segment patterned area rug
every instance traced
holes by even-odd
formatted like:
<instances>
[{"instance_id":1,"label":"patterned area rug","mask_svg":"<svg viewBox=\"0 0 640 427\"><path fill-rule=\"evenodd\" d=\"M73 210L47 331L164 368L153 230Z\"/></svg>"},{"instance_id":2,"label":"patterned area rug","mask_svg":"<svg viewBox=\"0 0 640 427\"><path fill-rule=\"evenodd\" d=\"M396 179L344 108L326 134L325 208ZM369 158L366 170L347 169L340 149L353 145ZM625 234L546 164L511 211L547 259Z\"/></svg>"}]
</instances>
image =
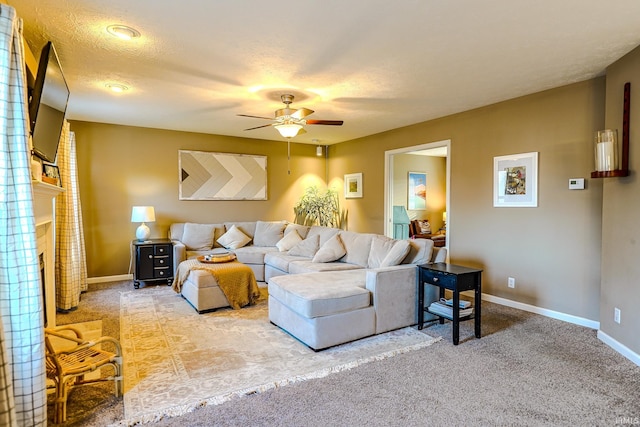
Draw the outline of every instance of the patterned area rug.
<instances>
[{"instance_id":1,"label":"patterned area rug","mask_svg":"<svg viewBox=\"0 0 640 427\"><path fill-rule=\"evenodd\" d=\"M230 399L345 370L370 362L428 346L438 341L415 328L409 327L317 352L311 349L269 322L268 318L266 289L261 289L262 295L257 305L238 310L224 309L200 315L180 296L168 287L158 286L122 293L120 307L121 339L124 355L125 389L124 403L125 419L121 424L131 425L183 414L201 406L222 403Z\"/></svg>"}]
</instances>

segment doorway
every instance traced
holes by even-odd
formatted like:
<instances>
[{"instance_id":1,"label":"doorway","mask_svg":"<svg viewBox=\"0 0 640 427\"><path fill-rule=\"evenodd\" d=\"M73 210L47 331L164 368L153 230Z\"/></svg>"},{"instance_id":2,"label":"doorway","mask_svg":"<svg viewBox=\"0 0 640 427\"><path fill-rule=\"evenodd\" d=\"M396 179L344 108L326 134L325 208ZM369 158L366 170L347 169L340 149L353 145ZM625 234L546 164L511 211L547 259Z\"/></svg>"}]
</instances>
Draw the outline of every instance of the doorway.
<instances>
[{"instance_id":1,"label":"doorway","mask_svg":"<svg viewBox=\"0 0 640 427\"><path fill-rule=\"evenodd\" d=\"M451 139L413 146L391 150L385 152L385 185L384 192L385 214L384 221L385 227L384 232L386 236L393 237L394 233L393 215L394 205L404 206L410 219L418 219L431 218L432 226L436 225L433 233L444 227L447 235L447 248L452 232L451 223L452 213L450 209L450 149ZM427 190L425 196L426 202L424 208L410 210L407 201L408 176L406 171L407 167L415 169L419 172L431 168L427 165L433 163L426 156L442 158L444 165L444 179L432 176L430 181L430 174L426 172L427 186L435 180L440 182L435 190ZM406 166L407 159L410 159L410 166ZM422 161L420 156L424 156L426 160Z\"/></svg>"}]
</instances>

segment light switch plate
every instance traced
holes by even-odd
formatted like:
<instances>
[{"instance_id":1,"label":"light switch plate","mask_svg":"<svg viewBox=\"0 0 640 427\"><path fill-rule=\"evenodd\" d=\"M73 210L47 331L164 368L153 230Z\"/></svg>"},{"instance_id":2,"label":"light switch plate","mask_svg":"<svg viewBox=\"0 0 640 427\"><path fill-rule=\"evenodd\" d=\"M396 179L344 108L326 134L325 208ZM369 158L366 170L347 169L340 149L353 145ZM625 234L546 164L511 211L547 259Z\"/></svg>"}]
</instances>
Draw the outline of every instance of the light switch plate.
<instances>
[{"instance_id":1,"label":"light switch plate","mask_svg":"<svg viewBox=\"0 0 640 427\"><path fill-rule=\"evenodd\" d=\"M569 179L569 189L572 190L582 190L585 188L584 185L584 178L573 178Z\"/></svg>"}]
</instances>

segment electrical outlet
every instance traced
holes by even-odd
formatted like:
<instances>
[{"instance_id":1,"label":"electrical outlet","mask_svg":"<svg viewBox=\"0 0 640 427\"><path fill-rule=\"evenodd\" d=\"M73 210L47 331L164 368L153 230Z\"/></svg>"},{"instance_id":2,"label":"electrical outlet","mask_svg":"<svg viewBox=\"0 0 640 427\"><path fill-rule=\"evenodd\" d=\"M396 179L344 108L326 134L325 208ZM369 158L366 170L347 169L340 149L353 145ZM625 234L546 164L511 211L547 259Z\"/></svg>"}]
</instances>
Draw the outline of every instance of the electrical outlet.
<instances>
[{"instance_id":1,"label":"electrical outlet","mask_svg":"<svg viewBox=\"0 0 640 427\"><path fill-rule=\"evenodd\" d=\"M511 277L509 277L508 280L508 287L511 288L515 288L515 278Z\"/></svg>"},{"instance_id":2,"label":"electrical outlet","mask_svg":"<svg viewBox=\"0 0 640 427\"><path fill-rule=\"evenodd\" d=\"M618 307L614 308L614 321L619 324L621 323L621 311Z\"/></svg>"}]
</instances>

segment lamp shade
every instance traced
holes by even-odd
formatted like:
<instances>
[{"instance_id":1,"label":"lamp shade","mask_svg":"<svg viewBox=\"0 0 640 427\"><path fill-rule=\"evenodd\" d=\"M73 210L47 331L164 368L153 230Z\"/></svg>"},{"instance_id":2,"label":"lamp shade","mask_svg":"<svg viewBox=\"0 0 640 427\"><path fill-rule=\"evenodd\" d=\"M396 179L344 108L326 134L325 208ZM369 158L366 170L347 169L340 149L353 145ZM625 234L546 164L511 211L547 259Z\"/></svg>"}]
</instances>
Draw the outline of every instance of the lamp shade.
<instances>
[{"instance_id":1,"label":"lamp shade","mask_svg":"<svg viewBox=\"0 0 640 427\"><path fill-rule=\"evenodd\" d=\"M148 239L150 235L150 231L149 227L144 222L155 222L155 216L154 207L150 206L134 206L132 210L131 222L141 222L141 224L136 230L136 238L140 241L144 241Z\"/></svg>"},{"instance_id":2,"label":"lamp shade","mask_svg":"<svg viewBox=\"0 0 640 427\"><path fill-rule=\"evenodd\" d=\"M287 138L291 138L296 136L302 127L301 125L293 123L286 123L284 124L280 124L273 126L278 130L282 137Z\"/></svg>"},{"instance_id":3,"label":"lamp shade","mask_svg":"<svg viewBox=\"0 0 640 427\"><path fill-rule=\"evenodd\" d=\"M132 211L131 222L155 222L155 216L154 207L150 206L133 206Z\"/></svg>"}]
</instances>

